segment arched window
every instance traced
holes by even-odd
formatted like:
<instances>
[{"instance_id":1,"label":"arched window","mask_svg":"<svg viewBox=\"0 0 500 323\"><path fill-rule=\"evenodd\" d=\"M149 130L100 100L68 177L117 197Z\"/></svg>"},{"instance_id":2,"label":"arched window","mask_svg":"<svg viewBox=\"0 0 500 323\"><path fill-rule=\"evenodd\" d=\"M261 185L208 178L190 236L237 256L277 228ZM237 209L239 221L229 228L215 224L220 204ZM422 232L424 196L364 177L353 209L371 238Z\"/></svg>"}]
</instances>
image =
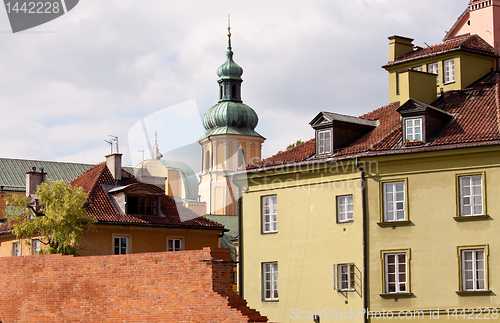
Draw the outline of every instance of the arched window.
<instances>
[{"instance_id":1,"label":"arched window","mask_svg":"<svg viewBox=\"0 0 500 323\"><path fill-rule=\"evenodd\" d=\"M233 84L232 87L232 98L236 98L236 90L237 88L235 84Z\"/></svg>"},{"instance_id":2,"label":"arched window","mask_svg":"<svg viewBox=\"0 0 500 323\"><path fill-rule=\"evenodd\" d=\"M211 164L210 151L207 150L205 154L205 166L204 168L205 172L209 172L211 167Z\"/></svg>"},{"instance_id":3,"label":"arched window","mask_svg":"<svg viewBox=\"0 0 500 323\"><path fill-rule=\"evenodd\" d=\"M222 99L223 93L223 87L224 86L220 85L220 95L219 99Z\"/></svg>"},{"instance_id":4,"label":"arched window","mask_svg":"<svg viewBox=\"0 0 500 323\"><path fill-rule=\"evenodd\" d=\"M239 148L238 151L238 167L243 166L245 164L244 151L242 148Z\"/></svg>"}]
</instances>

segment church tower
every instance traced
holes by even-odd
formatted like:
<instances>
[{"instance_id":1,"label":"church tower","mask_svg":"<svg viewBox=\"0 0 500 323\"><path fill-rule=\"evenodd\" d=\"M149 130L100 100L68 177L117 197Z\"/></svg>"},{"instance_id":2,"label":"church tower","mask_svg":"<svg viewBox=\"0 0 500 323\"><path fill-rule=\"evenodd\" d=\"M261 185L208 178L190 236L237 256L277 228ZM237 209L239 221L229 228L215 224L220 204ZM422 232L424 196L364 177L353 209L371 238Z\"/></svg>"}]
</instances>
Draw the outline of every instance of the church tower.
<instances>
[{"instance_id":1,"label":"church tower","mask_svg":"<svg viewBox=\"0 0 500 323\"><path fill-rule=\"evenodd\" d=\"M261 161L261 147L265 139L254 130L258 122L258 116L252 108L242 102L241 95L241 89L243 69L233 61L230 27L228 27L228 49L226 53L227 59L217 70L219 89L219 102L209 109L204 116L203 122L206 132L200 139L202 162L199 189L200 200L207 203L207 214L224 215L237 215L238 188L234 185L224 176L233 172L239 167L246 164Z\"/></svg>"}]
</instances>

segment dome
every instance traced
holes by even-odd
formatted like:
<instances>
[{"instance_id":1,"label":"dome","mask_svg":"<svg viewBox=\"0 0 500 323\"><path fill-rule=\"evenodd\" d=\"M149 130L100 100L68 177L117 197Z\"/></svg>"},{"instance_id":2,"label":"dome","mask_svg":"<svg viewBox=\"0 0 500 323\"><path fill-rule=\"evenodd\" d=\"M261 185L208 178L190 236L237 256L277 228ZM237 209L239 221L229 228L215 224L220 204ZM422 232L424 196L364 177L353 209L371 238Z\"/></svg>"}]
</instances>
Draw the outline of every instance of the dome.
<instances>
[{"instance_id":1,"label":"dome","mask_svg":"<svg viewBox=\"0 0 500 323\"><path fill-rule=\"evenodd\" d=\"M217 128L223 128L227 127L234 128L243 128L251 130L254 130L258 122L258 116L252 108L242 103L230 101L221 101L206 112L203 119L203 125L207 131Z\"/></svg>"},{"instance_id":2,"label":"dome","mask_svg":"<svg viewBox=\"0 0 500 323\"><path fill-rule=\"evenodd\" d=\"M217 69L217 75L219 76L219 80L231 79L234 80L242 80L241 76L243 73L243 69L237 64L233 61L233 53L231 49L231 47L229 47L227 53L226 52L227 57L227 61L223 64Z\"/></svg>"}]
</instances>

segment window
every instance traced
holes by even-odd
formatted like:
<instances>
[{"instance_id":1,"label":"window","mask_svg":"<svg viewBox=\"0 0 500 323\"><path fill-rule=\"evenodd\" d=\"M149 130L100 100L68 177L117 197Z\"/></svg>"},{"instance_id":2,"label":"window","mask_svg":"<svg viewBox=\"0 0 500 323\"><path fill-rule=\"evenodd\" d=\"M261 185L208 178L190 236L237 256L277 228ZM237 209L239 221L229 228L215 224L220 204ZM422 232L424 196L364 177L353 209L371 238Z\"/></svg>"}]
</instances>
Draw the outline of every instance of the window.
<instances>
[{"instance_id":1,"label":"window","mask_svg":"<svg viewBox=\"0 0 500 323\"><path fill-rule=\"evenodd\" d=\"M422 73L423 69L423 66L416 66L418 67L414 67L413 70L416 71L421 71Z\"/></svg>"},{"instance_id":2,"label":"window","mask_svg":"<svg viewBox=\"0 0 500 323\"><path fill-rule=\"evenodd\" d=\"M483 192L482 175L475 175L473 176L463 176L459 177L460 183L460 216L476 216L483 215Z\"/></svg>"},{"instance_id":3,"label":"window","mask_svg":"<svg viewBox=\"0 0 500 323\"><path fill-rule=\"evenodd\" d=\"M407 253L388 253L384 255L385 275L385 293L408 293L407 266Z\"/></svg>"},{"instance_id":4,"label":"window","mask_svg":"<svg viewBox=\"0 0 500 323\"><path fill-rule=\"evenodd\" d=\"M240 167L244 165L245 163L244 150L241 148L239 148L237 152L238 162L238 167Z\"/></svg>"},{"instance_id":5,"label":"window","mask_svg":"<svg viewBox=\"0 0 500 323\"><path fill-rule=\"evenodd\" d=\"M262 229L263 233L277 233L277 195L269 196L262 197L262 225L263 225Z\"/></svg>"},{"instance_id":6,"label":"window","mask_svg":"<svg viewBox=\"0 0 500 323\"><path fill-rule=\"evenodd\" d=\"M355 290L355 268L354 264L340 264L335 266L336 272L335 276L336 284L335 288L339 291L351 291Z\"/></svg>"},{"instance_id":7,"label":"window","mask_svg":"<svg viewBox=\"0 0 500 323\"><path fill-rule=\"evenodd\" d=\"M422 139L422 118L414 118L410 119L406 119L405 122L405 140L410 141L421 141Z\"/></svg>"},{"instance_id":8,"label":"window","mask_svg":"<svg viewBox=\"0 0 500 323\"><path fill-rule=\"evenodd\" d=\"M437 87L439 84L438 67L438 63L432 63L427 65L427 72L429 73L436 74L436 79Z\"/></svg>"},{"instance_id":9,"label":"window","mask_svg":"<svg viewBox=\"0 0 500 323\"><path fill-rule=\"evenodd\" d=\"M392 182L383 184L384 204L384 222L402 221L406 221L405 208L405 182L401 181L402 182Z\"/></svg>"},{"instance_id":10,"label":"window","mask_svg":"<svg viewBox=\"0 0 500 323\"><path fill-rule=\"evenodd\" d=\"M486 269L485 264L485 253L484 249L477 249L473 250L461 250L462 266L462 291L482 291L486 290L486 286L485 273Z\"/></svg>"},{"instance_id":11,"label":"window","mask_svg":"<svg viewBox=\"0 0 500 323\"><path fill-rule=\"evenodd\" d=\"M278 262L272 262L268 263L262 263L262 270L263 276L262 274L263 290L263 300L268 301L277 301L278 299Z\"/></svg>"},{"instance_id":12,"label":"window","mask_svg":"<svg viewBox=\"0 0 500 323\"><path fill-rule=\"evenodd\" d=\"M33 255L38 254L41 250L41 244L40 240L36 239L34 239L31 244L32 246L32 253Z\"/></svg>"},{"instance_id":13,"label":"window","mask_svg":"<svg viewBox=\"0 0 500 323\"><path fill-rule=\"evenodd\" d=\"M338 217L338 222L346 222L353 221L353 195L349 195L345 196L339 196L337 197Z\"/></svg>"},{"instance_id":14,"label":"window","mask_svg":"<svg viewBox=\"0 0 500 323\"><path fill-rule=\"evenodd\" d=\"M12 245L12 255L15 256L21 256L21 242L14 242Z\"/></svg>"},{"instance_id":15,"label":"window","mask_svg":"<svg viewBox=\"0 0 500 323\"><path fill-rule=\"evenodd\" d=\"M128 254L129 252L128 245L129 247L129 241L128 237L120 237L116 236L118 237L114 237L114 254L117 255L124 254Z\"/></svg>"},{"instance_id":16,"label":"window","mask_svg":"<svg viewBox=\"0 0 500 323\"><path fill-rule=\"evenodd\" d=\"M143 197L127 196L127 206L128 214L149 215L158 215L157 211L158 197Z\"/></svg>"},{"instance_id":17,"label":"window","mask_svg":"<svg viewBox=\"0 0 500 323\"><path fill-rule=\"evenodd\" d=\"M331 130L325 130L321 131L318 131L318 154L326 154L331 153Z\"/></svg>"},{"instance_id":18,"label":"window","mask_svg":"<svg viewBox=\"0 0 500 323\"><path fill-rule=\"evenodd\" d=\"M454 60L455 59L449 59L451 60L446 60L442 63L444 63L444 81L445 85L447 83L454 82L455 80Z\"/></svg>"},{"instance_id":19,"label":"window","mask_svg":"<svg viewBox=\"0 0 500 323\"><path fill-rule=\"evenodd\" d=\"M180 251L184 250L183 245L183 238L168 238L167 241L167 251Z\"/></svg>"}]
</instances>

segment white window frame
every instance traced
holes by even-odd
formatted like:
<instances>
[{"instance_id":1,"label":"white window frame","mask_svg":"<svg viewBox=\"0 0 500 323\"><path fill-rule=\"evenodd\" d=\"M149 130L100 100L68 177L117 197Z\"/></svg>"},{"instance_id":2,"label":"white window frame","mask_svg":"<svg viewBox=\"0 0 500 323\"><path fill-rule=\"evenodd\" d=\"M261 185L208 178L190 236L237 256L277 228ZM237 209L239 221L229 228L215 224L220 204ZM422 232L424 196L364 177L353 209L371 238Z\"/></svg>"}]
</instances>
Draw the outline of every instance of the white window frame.
<instances>
[{"instance_id":1,"label":"white window frame","mask_svg":"<svg viewBox=\"0 0 500 323\"><path fill-rule=\"evenodd\" d=\"M436 83L438 87L439 85L439 65L436 61L435 63L431 63L427 65L427 72L432 74L436 74Z\"/></svg>"},{"instance_id":2,"label":"white window frame","mask_svg":"<svg viewBox=\"0 0 500 323\"><path fill-rule=\"evenodd\" d=\"M167 252L183 251L184 250L184 237L167 237ZM175 242L178 242L178 246L175 245ZM173 245L171 247L171 243L172 241Z\"/></svg>"},{"instance_id":3,"label":"white window frame","mask_svg":"<svg viewBox=\"0 0 500 323\"><path fill-rule=\"evenodd\" d=\"M444 84L446 84L451 83L455 81L455 74L454 59L448 59L450 60L445 60L443 61L444 75L444 80L443 78Z\"/></svg>"},{"instance_id":4,"label":"white window frame","mask_svg":"<svg viewBox=\"0 0 500 323\"><path fill-rule=\"evenodd\" d=\"M130 254L130 237L128 236L118 235L114 235L113 238L113 255L117 255ZM118 254L116 249L117 245L116 244L118 238ZM125 239L125 246L122 245L123 241L122 239Z\"/></svg>"},{"instance_id":5,"label":"white window frame","mask_svg":"<svg viewBox=\"0 0 500 323\"><path fill-rule=\"evenodd\" d=\"M407 253L403 252L397 253L385 253L384 256L385 274L385 293L390 294L405 293L409 293L408 274L408 257ZM390 263L389 260L390 257L394 257L394 263ZM390 285L394 285L394 291L390 291ZM394 279L392 282L390 279L390 275L394 275ZM404 255L404 262L399 258ZM404 270L400 270L402 265L404 265ZM402 275L404 275L404 279L400 279Z\"/></svg>"},{"instance_id":6,"label":"white window frame","mask_svg":"<svg viewBox=\"0 0 500 323\"><path fill-rule=\"evenodd\" d=\"M262 233L277 233L278 229L277 228L278 223L277 200L277 195L272 195L268 196L262 196Z\"/></svg>"},{"instance_id":7,"label":"white window frame","mask_svg":"<svg viewBox=\"0 0 500 323\"><path fill-rule=\"evenodd\" d=\"M335 271L334 275L335 285L335 289L339 291L355 291L355 265L352 263L348 263L346 264L342 264L334 265L334 269Z\"/></svg>"},{"instance_id":8,"label":"white window frame","mask_svg":"<svg viewBox=\"0 0 500 323\"><path fill-rule=\"evenodd\" d=\"M21 256L22 254L21 242L19 241L17 242L13 242L12 247L12 255L15 256Z\"/></svg>"},{"instance_id":9,"label":"white window frame","mask_svg":"<svg viewBox=\"0 0 500 323\"><path fill-rule=\"evenodd\" d=\"M483 179L482 175L472 175L468 176L459 176L460 196L460 216L466 217L469 216L479 216L484 214L484 204L483 183ZM479 183L476 181L479 180Z\"/></svg>"},{"instance_id":10,"label":"white window frame","mask_svg":"<svg viewBox=\"0 0 500 323\"><path fill-rule=\"evenodd\" d=\"M423 66L418 66L413 68L414 71L418 71L422 72L423 70Z\"/></svg>"},{"instance_id":11,"label":"white window frame","mask_svg":"<svg viewBox=\"0 0 500 323\"><path fill-rule=\"evenodd\" d=\"M423 118L408 118L404 120L405 126L405 140L412 141L423 141ZM416 125L417 122L421 123L419 124L421 125ZM410 131L411 133L410 135L409 133ZM410 137L411 134L411 138Z\"/></svg>"},{"instance_id":12,"label":"white window frame","mask_svg":"<svg viewBox=\"0 0 500 323\"><path fill-rule=\"evenodd\" d=\"M278 286L278 262L268 262L266 263L262 263L262 297L264 301L279 301Z\"/></svg>"},{"instance_id":13,"label":"white window frame","mask_svg":"<svg viewBox=\"0 0 500 323\"><path fill-rule=\"evenodd\" d=\"M486 273L486 253L484 249L468 249L464 250L461 250L462 266L462 287L463 291L485 291L487 286ZM470 255L470 257L466 257L466 255ZM470 283L469 288L467 283Z\"/></svg>"},{"instance_id":14,"label":"white window frame","mask_svg":"<svg viewBox=\"0 0 500 323\"><path fill-rule=\"evenodd\" d=\"M384 222L390 222L407 221L406 200L406 192L405 188L406 184L405 181L397 181L393 182L387 182L383 183L383 204ZM402 218L398 215L403 214ZM398 189L402 186L402 190Z\"/></svg>"},{"instance_id":15,"label":"white window frame","mask_svg":"<svg viewBox=\"0 0 500 323\"><path fill-rule=\"evenodd\" d=\"M337 196L337 218L339 223L348 222L352 222L353 220L353 195L347 195L343 196Z\"/></svg>"},{"instance_id":16,"label":"white window frame","mask_svg":"<svg viewBox=\"0 0 500 323\"><path fill-rule=\"evenodd\" d=\"M319 155L330 154L332 151L332 132L331 128L326 130L319 130L318 133L318 146L317 144L318 149L318 153Z\"/></svg>"},{"instance_id":17,"label":"white window frame","mask_svg":"<svg viewBox=\"0 0 500 323\"><path fill-rule=\"evenodd\" d=\"M38 239L33 239L31 243L32 255L34 255L38 254L41 250L41 241Z\"/></svg>"}]
</instances>

